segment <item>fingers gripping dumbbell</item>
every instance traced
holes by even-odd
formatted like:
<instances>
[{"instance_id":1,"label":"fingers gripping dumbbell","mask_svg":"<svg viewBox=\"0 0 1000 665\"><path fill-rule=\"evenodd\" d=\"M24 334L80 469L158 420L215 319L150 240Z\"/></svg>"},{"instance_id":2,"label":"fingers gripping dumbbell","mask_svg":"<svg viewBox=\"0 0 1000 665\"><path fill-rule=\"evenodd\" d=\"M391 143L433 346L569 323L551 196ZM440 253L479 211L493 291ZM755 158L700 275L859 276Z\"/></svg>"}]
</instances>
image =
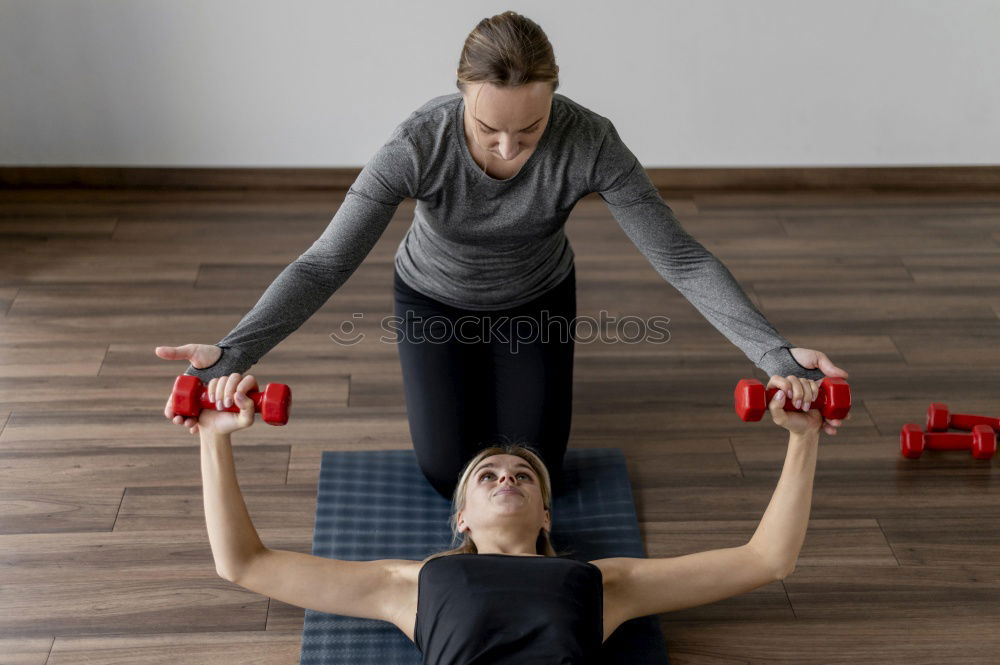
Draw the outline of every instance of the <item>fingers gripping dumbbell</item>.
<instances>
[{"instance_id":1,"label":"fingers gripping dumbbell","mask_svg":"<svg viewBox=\"0 0 1000 665\"><path fill-rule=\"evenodd\" d=\"M977 459L991 459L996 452L996 438L993 429L986 425L975 425L970 433L930 433L921 431L918 424L905 424L901 431L900 438L901 452L904 457L915 459L920 457L925 449L934 450L971 450L972 456Z\"/></svg>"},{"instance_id":2,"label":"fingers gripping dumbbell","mask_svg":"<svg viewBox=\"0 0 1000 665\"><path fill-rule=\"evenodd\" d=\"M175 381L171 397L174 413L181 416L198 418L202 409L216 410L216 405L209 398L206 386L197 377L189 375L180 375ZM287 424L291 400L291 393L288 384L269 383L263 391L251 390L245 394L253 401L255 413L261 413L264 422L273 425L283 425ZM239 413L240 409L238 405L233 405L219 410Z\"/></svg>"},{"instance_id":3,"label":"fingers gripping dumbbell","mask_svg":"<svg viewBox=\"0 0 1000 665\"><path fill-rule=\"evenodd\" d=\"M930 432L944 432L950 428L964 430L972 430L975 425L986 425L995 430L1000 430L1000 418L993 418L982 416L962 414L950 414L946 405L942 403L931 403L928 408L926 430Z\"/></svg>"},{"instance_id":4,"label":"fingers gripping dumbbell","mask_svg":"<svg viewBox=\"0 0 1000 665\"><path fill-rule=\"evenodd\" d=\"M767 410L770 402L778 388L765 389L764 385L756 379L744 379L739 381L734 392L735 411L743 421L759 421ZM847 416L851 407L851 396L850 387L844 379L837 377L825 377L820 384L818 394L809 409L818 409L827 420L841 419ZM787 400L783 408L786 411L804 411L795 407L791 400Z\"/></svg>"}]
</instances>

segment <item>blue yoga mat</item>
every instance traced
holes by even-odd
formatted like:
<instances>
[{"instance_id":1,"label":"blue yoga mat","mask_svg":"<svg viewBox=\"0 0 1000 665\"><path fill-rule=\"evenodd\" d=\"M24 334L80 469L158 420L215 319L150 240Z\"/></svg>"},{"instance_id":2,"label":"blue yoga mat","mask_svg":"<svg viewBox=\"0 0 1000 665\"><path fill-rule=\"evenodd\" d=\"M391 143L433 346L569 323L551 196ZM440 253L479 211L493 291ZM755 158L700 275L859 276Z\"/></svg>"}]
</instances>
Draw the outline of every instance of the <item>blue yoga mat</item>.
<instances>
[{"instance_id":1,"label":"blue yoga mat","mask_svg":"<svg viewBox=\"0 0 1000 665\"><path fill-rule=\"evenodd\" d=\"M432 488L419 469L413 450L323 452L312 551L313 555L344 560L368 560L392 558L421 560L430 554L452 548L448 521L452 505ZM564 460L565 491L554 500L552 540L557 552L584 561L612 557L645 557L624 458L619 449L570 449ZM301 665L421 665L421 655L415 645L394 625L381 621L340 616L306 609L301 651ZM664 640L656 615L625 622L603 645L603 662L609 665L663 665L668 662Z\"/></svg>"}]
</instances>

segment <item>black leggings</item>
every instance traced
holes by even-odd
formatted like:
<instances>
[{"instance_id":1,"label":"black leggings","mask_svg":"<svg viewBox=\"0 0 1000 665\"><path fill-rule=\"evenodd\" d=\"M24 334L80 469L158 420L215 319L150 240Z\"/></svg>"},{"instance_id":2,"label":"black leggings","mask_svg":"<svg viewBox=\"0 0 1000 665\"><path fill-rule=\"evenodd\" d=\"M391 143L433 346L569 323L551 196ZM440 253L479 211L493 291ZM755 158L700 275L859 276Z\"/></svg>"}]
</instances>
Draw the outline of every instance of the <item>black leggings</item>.
<instances>
[{"instance_id":1,"label":"black leggings","mask_svg":"<svg viewBox=\"0 0 1000 665\"><path fill-rule=\"evenodd\" d=\"M574 343L571 326L576 314L575 268L556 286L529 303L511 309L487 312L461 309L440 302L411 289L395 273L394 288L398 343L409 425L417 460L425 476L441 495L451 500L461 470L477 451L495 443L524 442L538 450L551 475L554 493L560 490L562 462L570 432Z\"/></svg>"}]
</instances>

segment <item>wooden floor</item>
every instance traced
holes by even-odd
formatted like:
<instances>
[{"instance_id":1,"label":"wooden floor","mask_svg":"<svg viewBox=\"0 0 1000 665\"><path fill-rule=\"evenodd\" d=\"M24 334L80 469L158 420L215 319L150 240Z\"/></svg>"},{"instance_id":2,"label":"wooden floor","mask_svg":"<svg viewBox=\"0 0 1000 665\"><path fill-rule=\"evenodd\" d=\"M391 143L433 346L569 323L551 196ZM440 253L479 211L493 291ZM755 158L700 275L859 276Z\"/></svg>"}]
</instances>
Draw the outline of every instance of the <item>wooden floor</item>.
<instances>
[{"instance_id":1,"label":"wooden floor","mask_svg":"<svg viewBox=\"0 0 1000 665\"><path fill-rule=\"evenodd\" d=\"M197 440L161 414L173 378L187 366L155 358L154 346L217 342L252 307L271 280L321 233L343 196L326 192L3 190L0 201L0 664L297 664L304 611L243 590L216 576L204 525ZM798 346L821 349L848 371L857 406L839 435L822 437L810 528L794 575L744 596L661 617L674 665L738 663L996 663L1000 652L1000 460L976 461L964 452L929 453L919 460L901 459L897 435L903 422L922 423L928 401L946 401L955 411L1000 416L1000 195L843 193L664 195L688 230L723 261L778 330ZM739 378L763 375L648 265L596 197L580 202L566 227L577 255L579 315L670 316L669 344L577 344L571 447L621 447L626 454L649 556L670 556L741 544L752 534L777 480L788 436L771 422L741 423L732 411L732 389ZM236 438L237 470L253 520L268 546L310 552L321 451L410 447L396 347L379 341L379 319L391 312L392 255L413 214L407 201L368 259L330 303L255 366L255 376L292 385L296 398L292 422L281 430L260 423ZM356 346L335 346L327 336L356 312L366 339Z\"/></svg>"}]
</instances>

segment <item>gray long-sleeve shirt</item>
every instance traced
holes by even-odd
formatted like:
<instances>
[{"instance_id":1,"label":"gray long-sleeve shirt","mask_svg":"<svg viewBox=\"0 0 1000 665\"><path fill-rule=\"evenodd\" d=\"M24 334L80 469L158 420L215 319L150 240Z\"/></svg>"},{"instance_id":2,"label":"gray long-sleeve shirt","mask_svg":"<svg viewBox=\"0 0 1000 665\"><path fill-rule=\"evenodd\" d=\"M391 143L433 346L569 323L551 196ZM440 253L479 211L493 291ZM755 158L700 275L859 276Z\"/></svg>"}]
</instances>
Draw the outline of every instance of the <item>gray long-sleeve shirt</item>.
<instances>
[{"instance_id":1,"label":"gray long-sleeve shirt","mask_svg":"<svg viewBox=\"0 0 1000 665\"><path fill-rule=\"evenodd\" d=\"M796 375L819 380L824 374L801 367L786 349L793 345L780 335L750 301L727 268L683 229L633 153L624 145L611 121L556 92L553 97L550 118L533 153L515 176L502 180L487 176L473 160L464 135L464 99L458 92L433 98L405 119L364 167L325 231L307 250L281 272L252 309L218 344L225 352L212 367L186 370L204 380L246 370L278 343L302 325L347 280L377 242L403 199L416 199L413 222L396 250L395 266L402 279L414 289L447 304L478 311L500 310L529 302L560 282L571 270L574 255L563 228L577 200L597 191L622 229L662 277L686 297L727 338L768 375Z\"/></svg>"}]
</instances>

